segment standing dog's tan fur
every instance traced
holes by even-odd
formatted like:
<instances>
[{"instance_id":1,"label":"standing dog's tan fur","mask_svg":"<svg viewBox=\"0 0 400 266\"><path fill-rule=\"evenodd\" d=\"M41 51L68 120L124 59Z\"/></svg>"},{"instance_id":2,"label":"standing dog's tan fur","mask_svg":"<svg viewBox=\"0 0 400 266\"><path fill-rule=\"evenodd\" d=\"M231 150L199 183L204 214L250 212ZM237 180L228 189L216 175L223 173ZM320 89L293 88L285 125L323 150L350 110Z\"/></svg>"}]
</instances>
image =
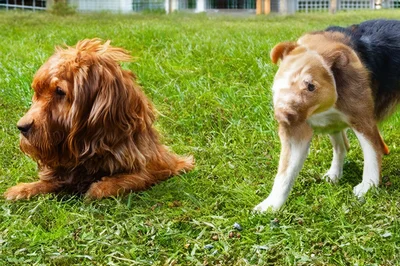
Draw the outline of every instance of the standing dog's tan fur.
<instances>
[{"instance_id":1,"label":"standing dog's tan fur","mask_svg":"<svg viewBox=\"0 0 400 266\"><path fill-rule=\"evenodd\" d=\"M346 135L345 128L352 128L360 142L364 156L364 168L362 182L353 189L356 196L363 196L371 187L379 185L382 155L390 153L378 130L377 123L392 112L397 102L397 97L387 100L389 108L378 106L380 99L387 95L380 95L379 88L372 73L365 65L352 47L353 43L349 36L341 32L331 30L306 34L296 42L286 42L276 45L271 52L271 59L273 63L281 62L279 69L274 79L273 92L275 117L279 123L279 134L282 146L278 171L272 190L268 198L254 208L259 211L265 211L270 208L274 210L279 209L285 202L295 179L301 169L308 152L309 145L314 131L329 134L334 149L332 164L325 176L330 182L337 182L342 175L344 159L349 147Z\"/></svg>"},{"instance_id":2,"label":"standing dog's tan fur","mask_svg":"<svg viewBox=\"0 0 400 266\"><path fill-rule=\"evenodd\" d=\"M87 198L94 199L113 196L132 191L142 190L169 177L193 169L193 158L177 156L160 143L158 134L153 126L155 117L152 105L135 81L135 77L131 72L120 67L119 62L130 61L131 57L125 50L111 46L109 42L103 43L97 39L79 41L76 46L65 49L58 48L56 52L36 73L32 85L34 92L31 109L17 122L21 133L20 145L22 150L38 163L40 181L15 185L5 192L5 198L9 200L25 199L40 194L64 191L75 193L84 193Z\"/></svg>"}]
</instances>

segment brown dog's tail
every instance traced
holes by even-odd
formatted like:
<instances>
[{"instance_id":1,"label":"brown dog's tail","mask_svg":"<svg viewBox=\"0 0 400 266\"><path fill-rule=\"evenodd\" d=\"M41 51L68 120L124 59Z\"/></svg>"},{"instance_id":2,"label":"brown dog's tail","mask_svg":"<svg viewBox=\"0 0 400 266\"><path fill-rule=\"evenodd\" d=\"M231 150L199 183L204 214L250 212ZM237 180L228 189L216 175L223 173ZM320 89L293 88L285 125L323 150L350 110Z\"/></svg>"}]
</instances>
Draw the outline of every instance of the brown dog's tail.
<instances>
[{"instance_id":1,"label":"brown dog's tail","mask_svg":"<svg viewBox=\"0 0 400 266\"><path fill-rule=\"evenodd\" d=\"M195 161L193 156L191 154L190 156L184 157L179 157L179 158L176 169L180 172L178 173L185 173L191 171L195 166Z\"/></svg>"},{"instance_id":2,"label":"brown dog's tail","mask_svg":"<svg viewBox=\"0 0 400 266\"><path fill-rule=\"evenodd\" d=\"M172 176L177 175L188 172L194 168L195 164L193 156L181 156L177 155L169 150L165 145L159 145L158 155L153 158L147 165L147 170L154 179L155 183L166 179Z\"/></svg>"}]
</instances>

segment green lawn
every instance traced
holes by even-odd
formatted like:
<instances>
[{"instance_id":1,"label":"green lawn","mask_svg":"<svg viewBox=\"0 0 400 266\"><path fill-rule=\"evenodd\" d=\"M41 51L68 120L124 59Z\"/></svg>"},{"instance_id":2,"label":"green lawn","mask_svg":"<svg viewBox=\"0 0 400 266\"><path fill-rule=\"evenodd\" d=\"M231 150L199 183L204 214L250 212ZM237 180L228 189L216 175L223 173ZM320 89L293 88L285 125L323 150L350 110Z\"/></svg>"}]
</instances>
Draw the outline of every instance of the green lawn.
<instances>
[{"instance_id":1,"label":"green lawn","mask_svg":"<svg viewBox=\"0 0 400 266\"><path fill-rule=\"evenodd\" d=\"M391 118L380 127L392 153L383 160L384 185L369 192L362 203L353 196L352 187L361 181L363 157L354 135L350 134L351 150L346 160L343 179L336 186L322 181L322 175L330 166L332 149L327 136L314 136L311 152L286 204L278 213L254 214L251 209L268 195L277 169L280 147L276 123L273 118L270 87L277 67L271 64L268 53L275 43L285 40L296 40L303 32L324 28L329 25L346 25L372 18L400 18L400 11L368 12L259 17L207 15L115 15L105 14L59 17L42 13L0 13L0 194L16 183L36 180L36 164L19 150L16 123L30 105L32 76L42 63L53 53L55 45L74 45L79 39L99 37L131 51L137 60L123 66L137 73L143 89L160 112L157 125L164 137L164 142L179 154L194 154L197 168L188 174L170 179L145 192L88 203L77 197L40 196L29 201L9 202L0 199L0 265L256 265L400 265L400 114ZM243 230L239 232L232 226L239 222Z\"/></svg>"}]
</instances>

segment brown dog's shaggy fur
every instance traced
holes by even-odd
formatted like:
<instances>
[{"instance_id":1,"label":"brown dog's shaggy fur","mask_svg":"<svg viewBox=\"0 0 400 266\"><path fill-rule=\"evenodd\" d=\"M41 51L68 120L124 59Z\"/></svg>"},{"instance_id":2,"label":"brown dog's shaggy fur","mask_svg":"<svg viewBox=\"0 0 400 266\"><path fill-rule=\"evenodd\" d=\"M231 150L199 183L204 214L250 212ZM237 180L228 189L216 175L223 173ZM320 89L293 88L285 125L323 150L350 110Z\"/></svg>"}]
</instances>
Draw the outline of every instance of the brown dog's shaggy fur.
<instances>
[{"instance_id":1,"label":"brown dog's shaggy fur","mask_svg":"<svg viewBox=\"0 0 400 266\"><path fill-rule=\"evenodd\" d=\"M158 182L179 173L191 170L194 166L192 157L180 157L172 153L160 143L158 135L153 126L155 118L153 107L135 81L135 76L129 71L121 69L119 62L131 61L131 57L124 49L111 47L109 41L103 43L97 39L79 41L76 46L65 49L57 48L56 53L39 69L34 78L32 86L34 90L32 107L18 123L18 127L21 132L20 148L38 163L40 181L32 183L21 183L5 191L5 198L9 200L26 199L38 194L66 191L72 193L85 193L86 198L97 199L145 189Z\"/></svg>"}]
</instances>

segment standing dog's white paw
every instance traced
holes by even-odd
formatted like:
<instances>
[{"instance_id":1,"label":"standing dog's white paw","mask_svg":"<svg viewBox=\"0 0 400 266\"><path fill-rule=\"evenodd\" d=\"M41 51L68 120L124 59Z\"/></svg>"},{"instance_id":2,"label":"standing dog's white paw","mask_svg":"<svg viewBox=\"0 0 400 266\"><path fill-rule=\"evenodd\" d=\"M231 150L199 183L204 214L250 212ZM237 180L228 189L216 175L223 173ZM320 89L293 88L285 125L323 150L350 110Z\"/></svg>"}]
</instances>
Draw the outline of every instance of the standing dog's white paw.
<instances>
[{"instance_id":1,"label":"standing dog's white paw","mask_svg":"<svg viewBox=\"0 0 400 266\"><path fill-rule=\"evenodd\" d=\"M285 200L280 199L279 197L274 197L273 199L270 195L269 197L256 206L253 210L259 212L265 212L269 210L274 211L275 211L279 210L282 205L284 204Z\"/></svg>"},{"instance_id":2,"label":"standing dog's white paw","mask_svg":"<svg viewBox=\"0 0 400 266\"><path fill-rule=\"evenodd\" d=\"M329 169L329 171L322 177L327 181L335 184L338 183L338 182L342 176L342 171L338 171L337 169Z\"/></svg>"},{"instance_id":3,"label":"standing dog's white paw","mask_svg":"<svg viewBox=\"0 0 400 266\"><path fill-rule=\"evenodd\" d=\"M373 183L369 182L361 182L361 183L354 187L353 191L355 195L356 196L360 198L361 197L365 195L371 187L376 186Z\"/></svg>"}]
</instances>

